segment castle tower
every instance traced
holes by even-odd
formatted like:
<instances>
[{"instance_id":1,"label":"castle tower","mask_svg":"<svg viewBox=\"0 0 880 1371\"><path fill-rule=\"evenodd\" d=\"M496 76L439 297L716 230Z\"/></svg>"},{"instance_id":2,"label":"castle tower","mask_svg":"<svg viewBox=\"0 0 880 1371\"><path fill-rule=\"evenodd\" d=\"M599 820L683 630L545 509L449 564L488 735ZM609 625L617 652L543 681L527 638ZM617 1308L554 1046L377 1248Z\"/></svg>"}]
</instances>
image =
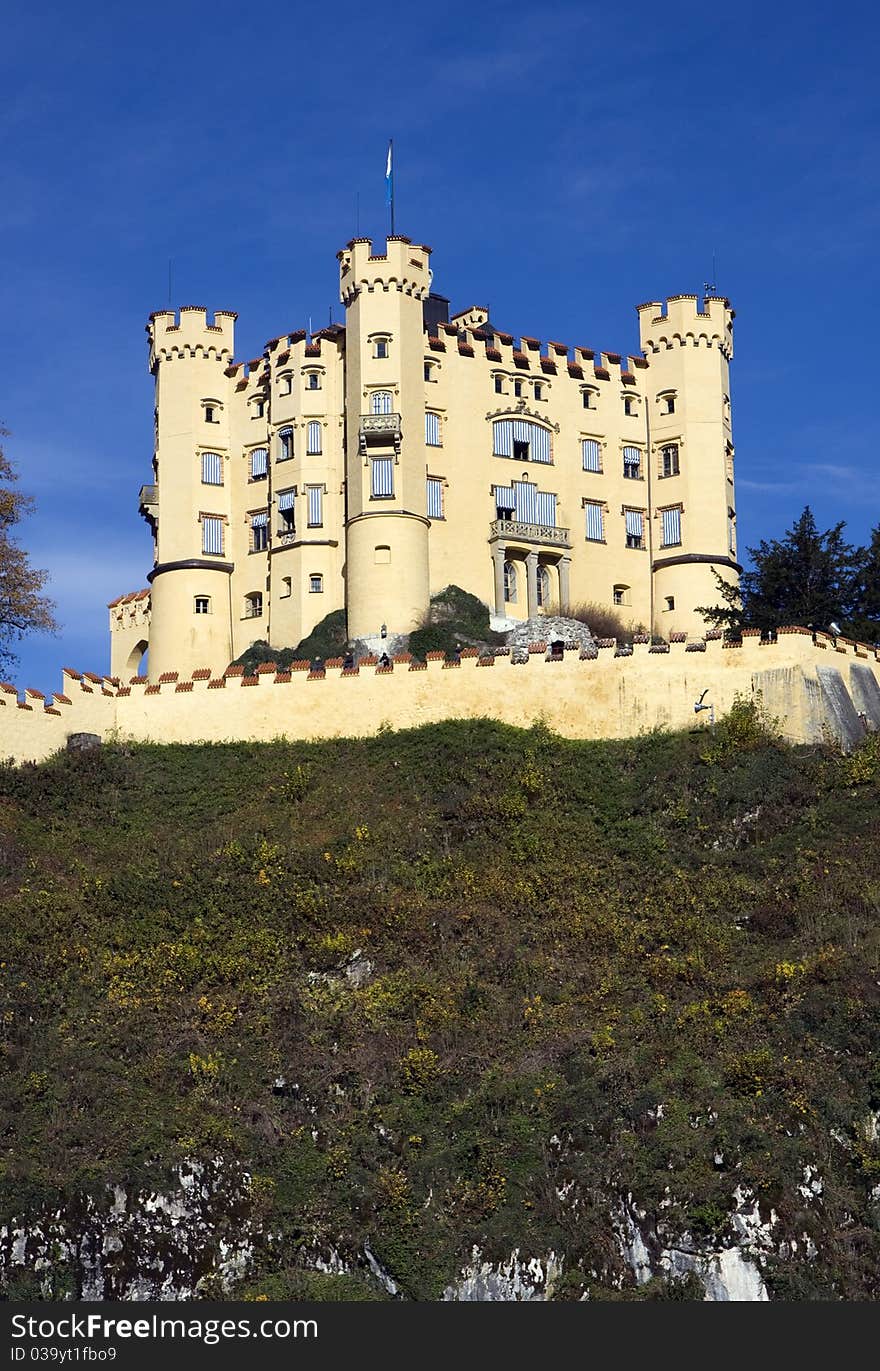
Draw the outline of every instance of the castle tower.
<instances>
[{"instance_id":1,"label":"castle tower","mask_svg":"<svg viewBox=\"0 0 880 1371\"><path fill-rule=\"evenodd\" d=\"M152 526L154 537L154 566L148 577L151 584L151 625L147 673L153 682L166 670L187 674L198 667L227 663L233 655L232 614L229 580L234 567L228 555L230 511L230 419L226 368L232 360L235 314L219 311L210 325L203 307L182 307L178 318L172 310L151 314L147 329L150 345L150 368L155 380L155 443L152 486L141 489L141 510Z\"/></svg>"},{"instance_id":2,"label":"castle tower","mask_svg":"<svg viewBox=\"0 0 880 1371\"><path fill-rule=\"evenodd\" d=\"M377 634L384 623L391 633L406 633L416 627L429 602L428 520L425 516L425 433L423 303L430 290L429 249L399 235L388 237L384 254L373 253L370 239L353 239L340 254L340 295L346 310L346 403L347 425L346 484L346 574L348 633L353 638Z\"/></svg>"},{"instance_id":3,"label":"castle tower","mask_svg":"<svg viewBox=\"0 0 880 1371\"><path fill-rule=\"evenodd\" d=\"M653 632L668 637L670 630L702 635L708 626L696 608L721 602L713 571L734 582L740 574L736 546L733 453L730 412L729 362L733 354L732 309L724 297L706 297L700 310L697 296L683 295L670 298L666 306L652 301L638 307L641 345L649 364L645 376L647 418Z\"/></svg>"}]
</instances>

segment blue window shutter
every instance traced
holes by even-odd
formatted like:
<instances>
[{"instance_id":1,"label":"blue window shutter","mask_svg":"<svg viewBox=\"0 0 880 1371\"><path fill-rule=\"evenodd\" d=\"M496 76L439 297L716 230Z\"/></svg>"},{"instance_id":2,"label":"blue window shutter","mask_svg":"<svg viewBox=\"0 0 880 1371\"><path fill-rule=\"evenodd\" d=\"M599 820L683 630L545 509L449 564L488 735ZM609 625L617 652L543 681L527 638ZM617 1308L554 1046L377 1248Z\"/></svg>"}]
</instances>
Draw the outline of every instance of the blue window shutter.
<instances>
[{"instance_id":1,"label":"blue window shutter","mask_svg":"<svg viewBox=\"0 0 880 1371\"><path fill-rule=\"evenodd\" d=\"M626 533L629 535L641 538L643 534L643 514L639 511L626 511L625 515Z\"/></svg>"},{"instance_id":2,"label":"blue window shutter","mask_svg":"<svg viewBox=\"0 0 880 1371\"><path fill-rule=\"evenodd\" d=\"M308 525L311 527L317 527L321 526L323 522L322 509L322 499L323 489L319 486L307 486L308 510Z\"/></svg>"},{"instance_id":3,"label":"blue window shutter","mask_svg":"<svg viewBox=\"0 0 880 1371\"><path fill-rule=\"evenodd\" d=\"M427 514L429 518L439 519L443 517L442 480L428 477L427 482Z\"/></svg>"},{"instance_id":4,"label":"blue window shutter","mask_svg":"<svg viewBox=\"0 0 880 1371\"><path fill-rule=\"evenodd\" d=\"M202 521L202 545L204 553L213 554L222 554L223 548L223 520L216 517L205 517Z\"/></svg>"},{"instance_id":5,"label":"blue window shutter","mask_svg":"<svg viewBox=\"0 0 880 1371\"><path fill-rule=\"evenodd\" d=\"M202 484L223 485L222 468L222 460L219 454L207 452L201 454Z\"/></svg>"},{"instance_id":6,"label":"blue window shutter","mask_svg":"<svg viewBox=\"0 0 880 1371\"><path fill-rule=\"evenodd\" d=\"M585 439L582 442L582 455L583 469L586 471L593 471L597 472L601 470L601 461L600 446L597 440Z\"/></svg>"},{"instance_id":7,"label":"blue window shutter","mask_svg":"<svg viewBox=\"0 0 880 1371\"><path fill-rule=\"evenodd\" d=\"M493 453L500 456L513 457L513 425L511 420L500 420L493 423Z\"/></svg>"},{"instance_id":8,"label":"blue window shutter","mask_svg":"<svg viewBox=\"0 0 880 1371\"><path fill-rule=\"evenodd\" d=\"M371 473L371 494L373 498L377 498L393 496L393 458L376 458L372 460Z\"/></svg>"},{"instance_id":9,"label":"blue window shutter","mask_svg":"<svg viewBox=\"0 0 880 1371\"><path fill-rule=\"evenodd\" d=\"M586 517L586 539L594 541L604 541L603 512L603 506L597 503L587 503L585 507Z\"/></svg>"},{"instance_id":10,"label":"blue window shutter","mask_svg":"<svg viewBox=\"0 0 880 1371\"><path fill-rule=\"evenodd\" d=\"M321 454L322 450L322 427L319 421L311 421L308 423L307 436L307 453L310 455Z\"/></svg>"},{"instance_id":11,"label":"blue window shutter","mask_svg":"<svg viewBox=\"0 0 880 1371\"><path fill-rule=\"evenodd\" d=\"M556 527L556 513L557 495L538 491L536 498L536 522L547 527Z\"/></svg>"},{"instance_id":12,"label":"blue window shutter","mask_svg":"<svg viewBox=\"0 0 880 1371\"><path fill-rule=\"evenodd\" d=\"M681 512L678 508L662 510L662 546L677 545L681 543Z\"/></svg>"},{"instance_id":13,"label":"blue window shutter","mask_svg":"<svg viewBox=\"0 0 880 1371\"><path fill-rule=\"evenodd\" d=\"M296 487L291 489L279 492L277 499L278 510L284 511L293 509L295 505Z\"/></svg>"}]
</instances>

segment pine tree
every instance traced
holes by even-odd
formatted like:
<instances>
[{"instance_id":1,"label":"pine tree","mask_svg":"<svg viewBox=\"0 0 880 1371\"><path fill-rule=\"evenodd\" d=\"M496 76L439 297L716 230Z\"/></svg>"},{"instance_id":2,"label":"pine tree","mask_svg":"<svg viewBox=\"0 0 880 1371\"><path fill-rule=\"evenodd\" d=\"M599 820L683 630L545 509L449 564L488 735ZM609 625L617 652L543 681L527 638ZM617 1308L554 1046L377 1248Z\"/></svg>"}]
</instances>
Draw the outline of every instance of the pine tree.
<instances>
[{"instance_id":1,"label":"pine tree","mask_svg":"<svg viewBox=\"0 0 880 1371\"><path fill-rule=\"evenodd\" d=\"M860 549L856 578L856 588L851 616L846 625L846 632L854 638L874 644L880 644L880 523L872 531L871 541L866 548Z\"/></svg>"},{"instance_id":2,"label":"pine tree","mask_svg":"<svg viewBox=\"0 0 880 1371\"><path fill-rule=\"evenodd\" d=\"M707 621L736 635L746 628L756 628L767 634L788 623L827 629L833 621L849 632L858 590L861 552L845 542L842 531L846 525L842 522L820 533L809 505L781 540L761 541L757 548L748 548L755 569L742 574L738 589L715 574L723 604L697 609Z\"/></svg>"},{"instance_id":3,"label":"pine tree","mask_svg":"<svg viewBox=\"0 0 880 1371\"><path fill-rule=\"evenodd\" d=\"M53 602L42 593L48 573L32 567L25 552L14 538L13 530L33 508L34 500L15 489L17 475L0 442L0 664L11 664L17 657L9 644L21 640L27 632L57 632ZM0 428L0 439L7 434Z\"/></svg>"}]
</instances>

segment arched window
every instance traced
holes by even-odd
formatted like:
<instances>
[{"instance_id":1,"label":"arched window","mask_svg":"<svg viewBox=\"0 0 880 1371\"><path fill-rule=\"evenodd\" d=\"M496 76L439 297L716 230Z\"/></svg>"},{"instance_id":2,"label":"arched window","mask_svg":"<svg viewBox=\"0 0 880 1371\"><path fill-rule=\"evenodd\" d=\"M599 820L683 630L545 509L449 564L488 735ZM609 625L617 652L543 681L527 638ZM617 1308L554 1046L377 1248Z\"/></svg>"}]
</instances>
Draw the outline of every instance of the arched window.
<instances>
[{"instance_id":1,"label":"arched window","mask_svg":"<svg viewBox=\"0 0 880 1371\"><path fill-rule=\"evenodd\" d=\"M528 461L547 463L552 462L550 433L548 429L536 424L522 420L504 419L493 422L493 455L510 457L519 462Z\"/></svg>"},{"instance_id":2,"label":"arched window","mask_svg":"<svg viewBox=\"0 0 880 1371\"><path fill-rule=\"evenodd\" d=\"M290 427L285 427L278 432L279 445L278 461L292 459L294 453L294 445L293 429Z\"/></svg>"},{"instance_id":3,"label":"arched window","mask_svg":"<svg viewBox=\"0 0 880 1371\"><path fill-rule=\"evenodd\" d=\"M245 618L252 618L261 617L263 613L263 597L262 592L254 591L245 596L244 615Z\"/></svg>"},{"instance_id":4,"label":"arched window","mask_svg":"<svg viewBox=\"0 0 880 1371\"><path fill-rule=\"evenodd\" d=\"M201 457L201 479L203 484L222 486L223 484L222 458L219 454L211 452L202 452Z\"/></svg>"},{"instance_id":5,"label":"arched window","mask_svg":"<svg viewBox=\"0 0 880 1371\"><path fill-rule=\"evenodd\" d=\"M322 427L320 422L316 421L312 421L308 423L307 434L307 454L312 455L322 454Z\"/></svg>"},{"instance_id":6,"label":"arched window","mask_svg":"<svg viewBox=\"0 0 880 1371\"><path fill-rule=\"evenodd\" d=\"M538 607L547 607L550 599L550 577L549 572L546 566L539 565L537 569L537 603Z\"/></svg>"},{"instance_id":7,"label":"arched window","mask_svg":"<svg viewBox=\"0 0 880 1371\"><path fill-rule=\"evenodd\" d=\"M323 593L323 575L318 573L312 573L309 577L309 593Z\"/></svg>"},{"instance_id":8,"label":"arched window","mask_svg":"<svg viewBox=\"0 0 880 1371\"><path fill-rule=\"evenodd\" d=\"M264 447L253 449L249 455L249 471L251 480L261 480L267 478L268 470L268 450Z\"/></svg>"},{"instance_id":9,"label":"arched window","mask_svg":"<svg viewBox=\"0 0 880 1371\"><path fill-rule=\"evenodd\" d=\"M371 413L376 414L391 414L393 399L391 392L383 391L373 391L371 397Z\"/></svg>"},{"instance_id":10,"label":"arched window","mask_svg":"<svg viewBox=\"0 0 880 1371\"><path fill-rule=\"evenodd\" d=\"M504 566L504 598L507 603L516 603L517 599L517 573L515 565L509 561L505 561Z\"/></svg>"}]
</instances>

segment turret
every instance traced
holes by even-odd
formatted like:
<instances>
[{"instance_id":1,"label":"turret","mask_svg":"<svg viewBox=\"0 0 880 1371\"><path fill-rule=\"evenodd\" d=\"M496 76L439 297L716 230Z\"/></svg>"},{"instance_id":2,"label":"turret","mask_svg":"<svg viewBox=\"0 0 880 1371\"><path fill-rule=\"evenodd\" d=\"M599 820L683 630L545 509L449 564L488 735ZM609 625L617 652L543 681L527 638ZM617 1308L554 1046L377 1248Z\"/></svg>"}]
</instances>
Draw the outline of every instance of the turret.
<instances>
[{"instance_id":1,"label":"turret","mask_svg":"<svg viewBox=\"0 0 880 1371\"><path fill-rule=\"evenodd\" d=\"M204 308L194 306L151 314L147 329L150 348L149 364L156 383L153 482L141 490L141 509L153 527L155 546L151 585L151 620L148 662L151 681L167 670L186 671L209 664L220 669L230 660L232 649L229 584L232 565L226 550L230 509L230 449L229 378L224 374L233 356L235 314L218 311L210 324Z\"/></svg>"},{"instance_id":2,"label":"turret","mask_svg":"<svg viewBox=\"0 0 880 1371\"><path fill-rule=\"evenodd\" d=\"M653 301L638 307L642 348L648 361L644 384L646 389L650 479L653 630L665 636L673 629L701 635L707 622L695 612L697 607L720 602L713 571L734 582L741 569L736 559L733 447L730 419L729 362L733 353L733 311L724 297L707 297L701 305L697 296L683 295L670 298L665 306Z\"/></svg>"},{"instance_id":3,"label":"turret","mask_svg":"<svg viewBox=\"0 0 880 1371\"><path fill-rule=\"evenodd\" d=\"M378 633L383 622L391 633L405 633L415 628L429 604L428 521L425 515L425 417L423 359L423 303L430 291L429 249L399 235L388 237L384 253L374 253L371 239L353 239L340 254L340 295L346 309L346 410L348 418L347 451L346 572L349 637L362 637Z\"/></svg>"}]
</instances>

